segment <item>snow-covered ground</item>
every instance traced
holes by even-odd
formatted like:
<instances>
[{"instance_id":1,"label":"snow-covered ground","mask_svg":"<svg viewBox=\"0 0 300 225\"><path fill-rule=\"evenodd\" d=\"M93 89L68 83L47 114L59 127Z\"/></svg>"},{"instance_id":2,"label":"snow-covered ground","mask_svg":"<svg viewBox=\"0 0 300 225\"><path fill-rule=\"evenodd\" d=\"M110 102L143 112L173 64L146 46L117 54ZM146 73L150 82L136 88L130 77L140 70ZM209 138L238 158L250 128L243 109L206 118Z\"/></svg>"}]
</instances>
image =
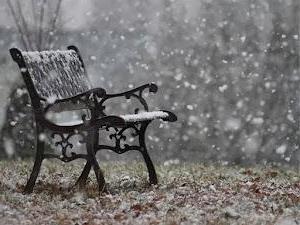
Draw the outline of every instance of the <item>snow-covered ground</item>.
<instances>
[{"instance_id":1,"label":"snow-covered ground","mask_svg":"<svg viewBox=\"0 0 300 225\"><path fill-rule=\"evenodd\" d=\"M79 192L74 190L70 190L81 170L83 163L71 164L56 163L55 161L46 161L43 168L33 194L24 196L21 191L33 164L25 161L14 162L1 161L0 166L0 224L279 224L283 225L300 223L300 177L298 172L287 169L283 170L279 168L263 167L250 168L211 166L200 164L180 164L176 161L171 161L157 166L159 181L159 186L148 187L146 179L147 175L143 164L135 163L128 165L121 163L108 163L102 166L107 180L109 193L98 195L94 177L90 180L86 191Z\"/></svg>"}]
</instances>

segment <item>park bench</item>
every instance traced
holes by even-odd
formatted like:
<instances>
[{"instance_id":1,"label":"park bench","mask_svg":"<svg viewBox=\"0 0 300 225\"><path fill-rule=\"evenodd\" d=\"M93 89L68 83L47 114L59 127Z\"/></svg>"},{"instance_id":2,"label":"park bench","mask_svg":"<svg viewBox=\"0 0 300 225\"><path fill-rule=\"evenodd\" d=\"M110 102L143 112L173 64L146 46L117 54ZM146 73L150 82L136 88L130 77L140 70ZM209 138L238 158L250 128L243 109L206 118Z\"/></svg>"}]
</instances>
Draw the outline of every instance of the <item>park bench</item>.
<instances>
[{"instance_id":1,"label":"park bench","mask_svg":"<svg viewBox=\"0 0 300 225\"><path fill-rule=\"evenodd\" d=\"M145 140L145 133L148 126L154 119L159 119L172 122L177 120L176 116L172 113L168 111L162 110L150 112L145 97L145 92L157 93L157 86L152 83L144 85L122 93L113 94L109 94L102 88L93 88L91 83L88 78L83 62L77 47L73 46L69 46L67 50L45 51L37 52L21 51L16 48L10 49L10 54L19 67L30 97L34 115L36 128L36 152L34 165L29 179L24 189L24 193L32 193L43 159L56 158L64 162L69 162L79 158L87 160L84 168L75 185L81 188L85 186L90 170L93 169L95 173L100 193L105 189L105 180L96 157L97 151L104 149L111 150L119 154L134 150L141 152L148 170L150 184L157 184L157 177L153 163L147 151ZM116 98L125 99L125 102L132 99L137 99L143 110L134 109L134 114L108 115L106 109L109 100ZM61 112L81 109L85 110L79 120L75 120L67 123L56 123L47 116L50 111ZM86 148L86 153L72 151L74 145L71 140L73 136L77 136ZM54 141L59 153L47 152L44 144L51 140ZM114 144L109 145L102 143L99 137L99 132L106 132L107 135ZM133 144L127 143L128 135L132 138L136 138L138 144ZM49 139L43 138L47 132L51 134ZM129 135L127 130L131 130Z\"/></svg>"}]
</instances>

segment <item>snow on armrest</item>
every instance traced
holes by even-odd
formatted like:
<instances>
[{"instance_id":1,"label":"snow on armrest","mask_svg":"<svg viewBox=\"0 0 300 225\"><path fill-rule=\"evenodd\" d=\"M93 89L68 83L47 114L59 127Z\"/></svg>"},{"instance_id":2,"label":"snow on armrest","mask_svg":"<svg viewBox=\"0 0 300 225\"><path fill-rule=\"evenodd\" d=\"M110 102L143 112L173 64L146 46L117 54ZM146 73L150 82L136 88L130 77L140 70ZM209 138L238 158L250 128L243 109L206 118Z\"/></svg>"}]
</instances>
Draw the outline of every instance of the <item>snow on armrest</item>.
<instances>
[{"instance_id":1,"label":"snow on armrest","mask_svg":"<svg viewBox=\"0 0 300 225\"><path fill-rule=\"evenodd\" d=\"M120 117L124 119L127 122L135 122L148 120L159 119L164 119L170 116L169 115L167 112L159 111L153 111L151 112L143 112L136 114L132 114L120 115Z\"/></svg>"}]
</instances>

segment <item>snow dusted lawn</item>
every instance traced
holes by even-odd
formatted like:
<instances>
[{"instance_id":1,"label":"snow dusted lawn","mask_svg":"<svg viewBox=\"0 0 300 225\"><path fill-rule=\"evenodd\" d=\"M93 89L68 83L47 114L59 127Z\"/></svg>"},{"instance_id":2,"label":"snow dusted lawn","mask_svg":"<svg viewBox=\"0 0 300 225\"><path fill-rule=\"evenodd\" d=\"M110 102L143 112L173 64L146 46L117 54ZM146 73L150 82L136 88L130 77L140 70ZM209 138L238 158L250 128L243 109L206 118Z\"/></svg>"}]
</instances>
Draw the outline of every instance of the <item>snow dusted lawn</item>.
<instances>
[{"instance_id":1,"label":"snow dusted lawn","mask_svg":"<svg viewBox=\"0 0 300 225\"><path fill-rule=\"evenodd\" d=\"M300 224L300 174L292 170L280 170L275 168L265 167L248 168L209 166L201 164L183 164L175 165L171 163L164 165L157 166L160 185L153 187L148 187L146 180L146 171L142 163L132 163L128 164L115 162L107 163L102 166L108 183L109 194L98 195L94 175L90 181L86 191L80 192L69 189L75 181L83 165L83 161L71 164L65 164L54 161L46 161L33 194L24 196L21 192L33 162L13 162L1 161L0 166L0 224L117 224L232 224Z\"/></svg>"}]
</instances>

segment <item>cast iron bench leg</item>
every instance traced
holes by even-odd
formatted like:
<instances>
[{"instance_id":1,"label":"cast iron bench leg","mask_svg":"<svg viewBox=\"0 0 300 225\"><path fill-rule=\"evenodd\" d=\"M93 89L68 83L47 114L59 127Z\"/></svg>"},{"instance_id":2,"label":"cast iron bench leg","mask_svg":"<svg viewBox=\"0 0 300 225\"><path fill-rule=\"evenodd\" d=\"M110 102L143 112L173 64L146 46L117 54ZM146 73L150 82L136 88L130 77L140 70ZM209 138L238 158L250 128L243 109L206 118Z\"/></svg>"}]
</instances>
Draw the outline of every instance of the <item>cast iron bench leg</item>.
<instances>
[{"instance_id":1,"label":"cast iron bench leg","mask_svg":"<svg viewBox=\"0 0 300 225\"><path fill-rule=\"evenodd\" d=\"M139 143L141 148L140 151L144 159L145 163L146 164L149 176L149 183L155 185L159 182L158 181L154 165L148 153L145 142L145 135L146 129L151 121L147 121L142 123L140 132L139 137ZM89 160L88 160L82 172L75 185L79 185L79 188L84 188L87 178L92 167L92 164L94 170L96 174L98 184L99 184L99 188L100 192L103 191L105 182L103 175L95 157L91 157L95 159ZM91 155L95 155L96 150L95 152L94 146L89 146L88 148L94 149ZM96 134L94 138L98 137L97 136ZM94 144L96 144L97 147L98 143L98 142ZM100 176L97 176L98 172ZM92 142L94 141L90 140L88 140ZM96 166L93 165L95 164Z\"/></svg>"},{"instance_id":2,"label":"cast iron bench leg","mask_svg":"<svg viewBox=\"0 0 300 225\"><path fill-rule=\"evenodd\" d=\"M149 155L146 147L145 140L145 135L146 129L150 122L147 121L142 123L140 132L139 137L139 142L141 149L140 151L142 154L148 170L149 176L149 183L155 185L159 182L158 181L156 173L155 168Z\"/></svg>"},{"instance_id":3,"label":"cast iron bench leg","mask_svg":"<svg viewBox=\"0 0 300 225\"><path fill-rule=\"evenodd\" d=\"M91 168L92 167L90 162L88 161L87 161L83 170L80 176L77 181L76 180L75 186L77 186L80 188L78 189L83 189L85 187L88 176L90 172Z\"/></svg>"},{"instance_id":4,"label":"cast iron bench leg","mask_svg":"<svg viewBox=\"0 0 300 225\"><path fill-rule=\"evenodd\" d=\"M105 180L103 174L97 161L96 156L95 146L97 146L99 137L98 135L98 131L97 131L93 129L92 131L88 132L87 148L88 158L87 167L85 172L85 170L82 172L88 175L89 170L88 165L89 163L90 165L89 166L92 166L95 173L98 185L99 191L101 194L105 189ZM87 179L83 176L84 179L86 180Z\"/></svg>"},{"instance_id":5,"label":"cast iron bench leg","mask_svg":"<svg viewBox=\"0 0 300 225\"><path fill-rule=\"evenodd\" d=\"M44 149L45 143L39 139L39 135L43 132L42 128L37 125L37 138L36 136L37 142L36 153L34 165L29 179L24 189L23 193L26 194L32 193L36 180L40 171L40 169L43 159Z\"/></svg>"},{"instance_id":6,"label":"cast iron bench leg","mask_svg":"<svg viewBox=\"0 0 300 225\"><path fill-rule=\"evenodd\" d=\"M93 166L94 171L96 176L97 181L99 190L99 193L102 193L105 189L105 180L103 174L97 161L95 158L96 157L93 157L92 162L91 162Z\"/></svg>"}]
</instances>

